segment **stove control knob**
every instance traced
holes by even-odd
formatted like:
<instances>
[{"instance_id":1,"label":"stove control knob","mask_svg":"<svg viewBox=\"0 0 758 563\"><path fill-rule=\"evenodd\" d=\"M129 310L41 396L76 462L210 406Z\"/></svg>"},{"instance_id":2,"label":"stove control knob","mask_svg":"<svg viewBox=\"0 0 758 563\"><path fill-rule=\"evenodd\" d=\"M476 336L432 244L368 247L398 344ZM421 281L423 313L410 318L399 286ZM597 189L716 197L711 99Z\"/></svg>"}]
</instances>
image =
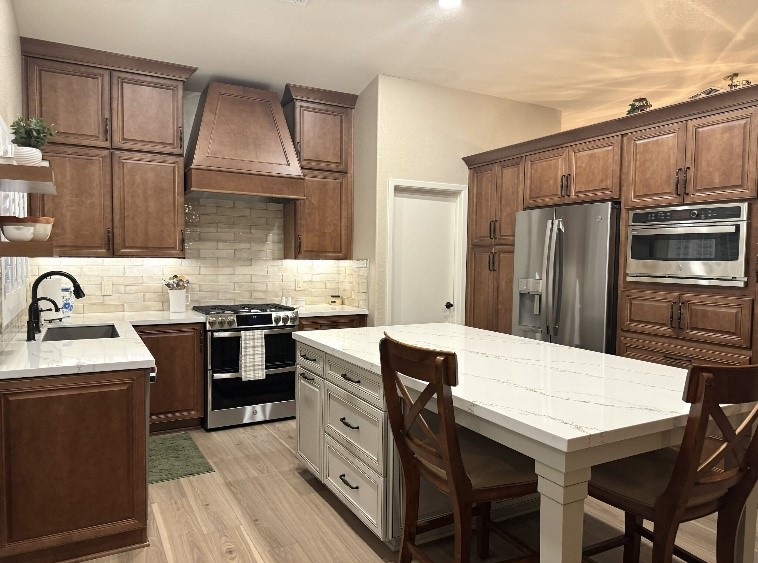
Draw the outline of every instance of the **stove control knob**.
<instances>
[{"instance_id":1,"label":"stove control knob","mask_svg":"<svg viewBox=\"0 0 758 563\"><path fill-rule=\"evenodd\" d=\"M690 212L690 216L693 218L697 218L698 216L698 211L696 210L691 210Z\"/></svg>"},{"instance_id":2,"label":"stove control knob","mask_svg":"<svg viewBox=\"0 0 758 563\"><path fill-rule=\"evenodd\" d=\"M209 326L212 328L216 326L217 322L218 321L214 318L210 318L208 321Z\"/></svg>"},{"instance_id":3,"label":"stove control knob","mask_svg":"<svg viewBox=\"0 0 758 563\"><path fill-rule=\"evenodd\" d=\"M226 322L227 326L232 327L235 323L235 317L231 316L226 318Z\"/></svg>"},{"instance_id":4,"label":"stove control knob","mask_svg":"<svg viewBox=\"0 0 758 563\"><path fill-rule=\"evenodd\" d=\"M272 316L273 322L276 326L277 325L281 323L281 317L279 314L275 314Z\"/></svg>"},{"instance_id":5,"label":"stove control knob","mask_svg":"<svg viewBox=\"0 0 758 563\"><path fill-rule=\"evenodd\" d=\"M287 324L291 321L290 320L289 314L283 314L281 318L282 320L281 319L282 324Z\"/></svg>"}]
</instances>

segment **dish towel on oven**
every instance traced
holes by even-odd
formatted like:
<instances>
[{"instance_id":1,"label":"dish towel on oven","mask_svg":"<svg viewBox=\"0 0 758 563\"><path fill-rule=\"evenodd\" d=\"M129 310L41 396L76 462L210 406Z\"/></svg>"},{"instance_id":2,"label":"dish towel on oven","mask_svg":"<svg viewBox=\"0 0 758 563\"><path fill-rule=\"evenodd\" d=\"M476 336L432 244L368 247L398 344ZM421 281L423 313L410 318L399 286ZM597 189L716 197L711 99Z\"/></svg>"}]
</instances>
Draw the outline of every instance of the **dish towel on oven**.
<instances>
[{"instance_id":1,"label":"dish towel on oven","mask_svg":"<svg viewBox=\"0 0 758 563\"><path fill-rule=\"evenodd\" d=\"M240 369L241 379L245 381L260 380L266 378L265 369L265 339L263 330L246 330L241 332L240 359Z\"/></svg>"}]
</instances>

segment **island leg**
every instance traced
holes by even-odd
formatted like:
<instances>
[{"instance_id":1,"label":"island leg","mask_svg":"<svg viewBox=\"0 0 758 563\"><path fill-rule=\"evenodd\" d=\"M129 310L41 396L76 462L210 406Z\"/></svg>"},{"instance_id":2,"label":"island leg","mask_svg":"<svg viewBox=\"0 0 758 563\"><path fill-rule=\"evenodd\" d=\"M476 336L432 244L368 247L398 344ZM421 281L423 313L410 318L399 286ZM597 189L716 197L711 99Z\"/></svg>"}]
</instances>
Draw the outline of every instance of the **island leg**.
<instances>
[{"instance_id":1,"label":"island leg","mask_svg":"<svg viewBox=\"0 0 758 563\"><path fill-rule=\"evenodd\" d=\"M584 509L584 501L588 493L588 484L591 469L587 468L569 472L565 472L535 461L535 470L538 476L538 490L541 496L540 513L540 560L558 563L581 563Z\"/></svg>"},{"instance_id":2,"label":"island leg","mask_svg":"<svg viewBox=\"0 0 758 563\"><path fill-rule=\"evenodd\" d=\"M758 486L756 486L748 497L742 517L740 521L736 542L736 553L735 561L742 563L754 563L756 532L756 524L758 509Z\"/></svg>"}]
</instances>

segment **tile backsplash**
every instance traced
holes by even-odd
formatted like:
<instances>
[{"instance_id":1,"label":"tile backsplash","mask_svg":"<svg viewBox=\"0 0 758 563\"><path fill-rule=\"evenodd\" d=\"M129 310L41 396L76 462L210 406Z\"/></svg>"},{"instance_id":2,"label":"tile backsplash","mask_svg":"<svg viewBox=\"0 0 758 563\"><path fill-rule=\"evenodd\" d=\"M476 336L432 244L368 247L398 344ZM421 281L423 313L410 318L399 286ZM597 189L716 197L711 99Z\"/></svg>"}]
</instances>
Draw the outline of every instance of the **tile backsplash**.
<instances>
[{"instance_id":1,"label":"tile backsplash","mask_svg":"<svg viewBox=\"0 0 758 563\"><path fill-rule=\"evenodd\" d=\"M189 289L193 304L256 302L279 302L283 295L304 299L307 304L324 304L331 294L341 294L346 304L366 308L368 303L368 266L366 260L283 260L283 216L281 204L255 200L209 199L187 201L185 230L186 244L186 258L38 258L29 260L30 281L48 269L62 269L74 275L82 285L87 296L75 304L74 313L169 310L167 291L160 279L176 274L185 274L191 281ZM103 295L103 281L112 283L111 295Z\"/></svg>"}]
</instances>

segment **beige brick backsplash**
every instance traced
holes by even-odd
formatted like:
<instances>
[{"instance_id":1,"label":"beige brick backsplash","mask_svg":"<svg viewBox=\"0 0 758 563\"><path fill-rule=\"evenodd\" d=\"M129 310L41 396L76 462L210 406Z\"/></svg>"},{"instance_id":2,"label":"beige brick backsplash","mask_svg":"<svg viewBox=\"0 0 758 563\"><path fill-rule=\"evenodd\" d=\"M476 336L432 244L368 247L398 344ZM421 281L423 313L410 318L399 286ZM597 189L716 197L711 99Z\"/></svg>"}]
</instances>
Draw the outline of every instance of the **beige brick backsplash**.
<instances>
[{"instance_id":1,"label":"beige brick backsplash","mask_svg":"<svg viewBox=\"0 0 758 563\"><path fill-rule=\"evenodd\" d=\"M332 294L341 294L346 304L365 308L368 301L367 288L368 268L365 260L340 261L330 260L283 260L283 221L281 204L249 200L204 199L186 202L186 258L38 258L29 260L29 270L31 279L48 270L61 269L70 273L80 280L87 296L75 303L74 312L103 312L168 310L168 294L161 280L175 274L182 274L190 278L191 305L218 303L279 301L284 296L304 299L307 304L324 304ZM112 295L101 295L103 280L112 281Z\"/></svg>"}]
</instances>

